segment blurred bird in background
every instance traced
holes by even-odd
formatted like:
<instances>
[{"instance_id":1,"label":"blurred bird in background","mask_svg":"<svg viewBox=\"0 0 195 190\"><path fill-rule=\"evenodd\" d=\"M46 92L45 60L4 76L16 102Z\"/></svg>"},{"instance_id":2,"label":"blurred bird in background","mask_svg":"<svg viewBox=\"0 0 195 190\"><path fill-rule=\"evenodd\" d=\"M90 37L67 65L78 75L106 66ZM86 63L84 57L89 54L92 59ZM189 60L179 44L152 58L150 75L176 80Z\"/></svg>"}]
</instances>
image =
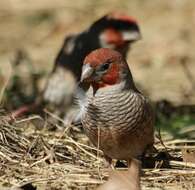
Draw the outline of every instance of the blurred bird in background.
<instances>
[{"instance_id":1,"label":"blurred bird in background","mask_svg":"<svg viewBox=\"0 0 195 190\"><path fill-rule=\"evenodd\" d=\"M109 48L117 50L125 57L127 56L127 53L132 43L140 39L141 35L139 27L135 19L127 15L115 12L106 15L96 21L88 28L82 32L77 34L66 37L63 45L59 52L57 57L55 61L53 69L49 76L43 95L44 101L52 105L52 108L56 108L62 112L66 113L65 121L68 123L75 118L78 112L78 108L75 104L73 107L74 98L73 97L77 82L80 80L82 64L84 57L91 51L101 47Z\"/></svg>"}]
</instances>

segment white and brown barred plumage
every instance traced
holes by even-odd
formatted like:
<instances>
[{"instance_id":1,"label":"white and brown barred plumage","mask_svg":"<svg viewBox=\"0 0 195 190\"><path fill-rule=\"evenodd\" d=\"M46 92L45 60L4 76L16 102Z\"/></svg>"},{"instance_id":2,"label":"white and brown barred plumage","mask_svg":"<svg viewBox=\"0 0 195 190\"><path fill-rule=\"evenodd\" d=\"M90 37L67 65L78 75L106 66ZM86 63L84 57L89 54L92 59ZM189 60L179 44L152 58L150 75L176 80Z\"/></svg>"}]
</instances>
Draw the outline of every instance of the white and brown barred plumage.
<instances>
[{"instance_id":1,"label":"white and brown barred plumage","mask_svg":"<svg viewBox=\"0 0 195 190\"><path fill-rule=\"evenodd\" d=\"M83 81L91 84L92 88L88 91L86 99L84 101L82 117L82 123L86 133L92 143L103 151L106 157L118 159L123 159L127 160L141 155L147 147L153 144L153 114L152 109L147 98L144 97L135 87L131 73L125 60L123 59L121 54L113 50L104 48L93 51L85 59L81 77Z\"/></svg>"}]
</instances>

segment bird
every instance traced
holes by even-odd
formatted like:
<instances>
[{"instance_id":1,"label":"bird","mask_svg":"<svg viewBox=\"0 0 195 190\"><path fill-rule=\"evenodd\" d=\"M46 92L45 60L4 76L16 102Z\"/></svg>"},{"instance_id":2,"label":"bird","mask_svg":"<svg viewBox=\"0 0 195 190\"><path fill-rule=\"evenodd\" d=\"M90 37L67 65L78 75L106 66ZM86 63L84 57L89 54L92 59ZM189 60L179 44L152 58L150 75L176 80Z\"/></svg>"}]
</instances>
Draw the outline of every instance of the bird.
<instances>
[{"instance_id":1,"label":"bird","mask_svg":"<svg viewBox=\"0 0 195 190\"><path fill-rule=\"evenodd\" d=\"M141 32L136 20L134 18L123 13L115 12L111 12L102 17L97 20L90 26L85 30L77 34L72 34L66 37L64 41L63 45L58 54L54 62L54 65L52 70L48 77L45 87L43 91L43 98L45 102L53 105L58 107L58 111L61 107L64 112L69 112L65 109L67 108L71 114L70 108L74 101L73 95L77 85L77 83L80 79L83 60L87 54L96 49L103 47L118 50L126 57L128 50L133 42L135 42L141 38Z\"/></svg>"},{"instance_id":2,"label":"bird","mask_svg":"<svg viewBox=\"0 0 195 190\"><path fill-rule=\"evenodd\" d=\"M82 69L81 82L90 84L90 88L80 102L81 120L84 130L90 141L99 149L103 151L105 158L110 165L112 163L112 159L125 160L130 163L132 159L139 159L149 147L152 147L154 140L154 117L153 110L148 99L136 88L130 69L125 59L122 54L114 50L107 48L101 48L95 50L88 54L84 60ZM82 94L81 89L79 94Z\"/></svg>"}]
</instances>

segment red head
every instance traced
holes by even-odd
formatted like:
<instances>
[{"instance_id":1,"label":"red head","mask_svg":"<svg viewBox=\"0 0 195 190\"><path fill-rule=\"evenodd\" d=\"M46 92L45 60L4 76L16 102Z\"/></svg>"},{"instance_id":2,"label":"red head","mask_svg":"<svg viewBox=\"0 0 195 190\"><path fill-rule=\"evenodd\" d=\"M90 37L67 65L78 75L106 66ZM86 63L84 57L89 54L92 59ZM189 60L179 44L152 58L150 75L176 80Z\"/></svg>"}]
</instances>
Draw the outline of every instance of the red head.
<instances>
[{"instance_id":1,"label":"red head","mask_svg":"<svg viewBox=\"0 0 195 190\"><path fill-rule=\"evenodd\" d=\"M137 24L137 23L136 19L123 13L119 12L112 12L108 14L107 13L107 18L118 20L122 21L127 22L130 24Z\"/></svg>"},{"instance_id":2,"label":"red head","mask_svg":"<svg viewBox=\"0 0 195 190\"><path fill-rule=\"evenodd\" d=\"M125 55L129 45L133 42L138 41L141 37L140 30L136 20L133 18L123 13L113 12L112 12L97 20L91 27L91 29L95 29L96 30L98 28L100 32L100 37L99 35L100 43L101 47L104 47L114 49L120 52L124 55Z\"/></svg>"},{"instance_id":3,"label":"red head","mask_svg":"<svg viewBox=\"0 0 195 190\"><path fill-rule=\"evenodd\" d=\"M82 70L81 81L85 81L90 83L96 90L100 88L105 86L118 84L126 78L126 75L130 74L131 75L127 64L120 53L114 50L113 50L106 48L101 48L93 51L85 58Z\"/></svg>"}]
</instances>

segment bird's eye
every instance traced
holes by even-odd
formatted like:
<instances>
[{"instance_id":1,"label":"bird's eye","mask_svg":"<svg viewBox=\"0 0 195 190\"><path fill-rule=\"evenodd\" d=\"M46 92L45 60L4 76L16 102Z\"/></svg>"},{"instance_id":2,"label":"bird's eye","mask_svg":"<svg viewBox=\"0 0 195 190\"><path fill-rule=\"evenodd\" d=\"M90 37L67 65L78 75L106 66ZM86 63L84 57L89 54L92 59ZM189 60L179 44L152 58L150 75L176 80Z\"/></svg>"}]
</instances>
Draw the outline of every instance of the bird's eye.
<instances>
[{"instance_id":1,"label":"bird's eye","mask_svg":"<svg viewBox=\"0 0 195 190\"><path fill-rule=\"evenodd\" d=\"M100 68L101 71L104 71L108 69L110 65L110 63L104 63Z\"/></svg>"}]
</instances>

